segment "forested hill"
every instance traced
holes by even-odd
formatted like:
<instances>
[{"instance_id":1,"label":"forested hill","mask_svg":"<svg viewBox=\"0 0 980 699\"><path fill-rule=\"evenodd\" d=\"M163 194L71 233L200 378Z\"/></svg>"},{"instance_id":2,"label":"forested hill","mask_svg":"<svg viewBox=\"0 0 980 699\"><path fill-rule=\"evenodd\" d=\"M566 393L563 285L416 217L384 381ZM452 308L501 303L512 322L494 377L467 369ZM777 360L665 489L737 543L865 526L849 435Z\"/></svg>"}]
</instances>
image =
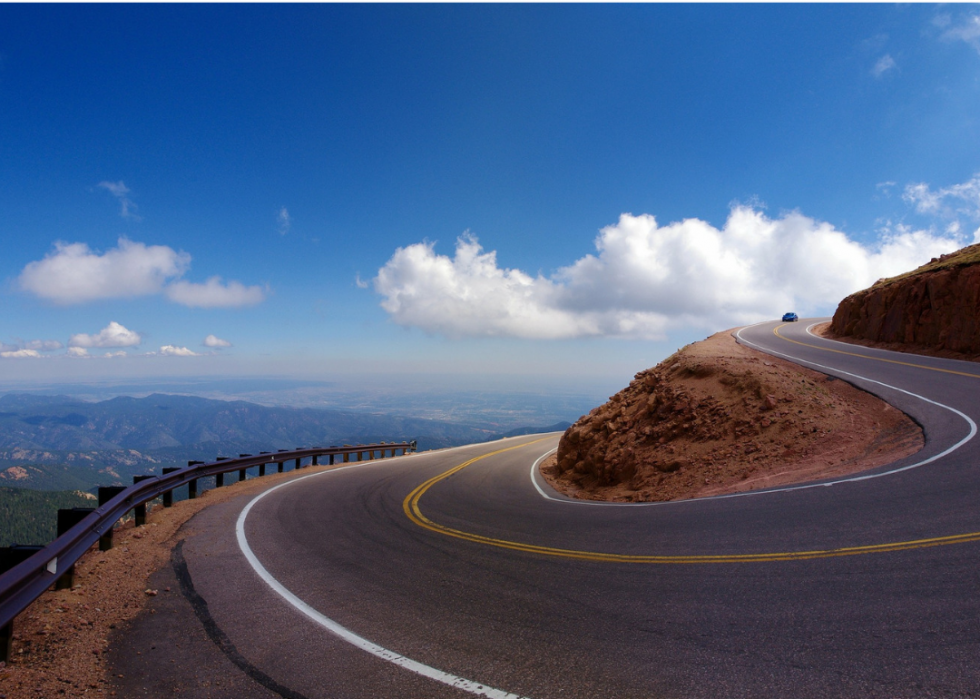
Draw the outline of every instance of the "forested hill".
<instances>
[{"instance_id":1,"label":"forested hill","mask_svg":"<svg viewBox=\"0 0 980 699\"><path fill-rule=\"evenodd\" d=\"M20 545L44 545L55 539L57 528L57 511L62 508L85 507L94 507L98 500L91 494L79 491L36 491L27 489L0 487L0 546Z\"/></svg>"}]
</instances>

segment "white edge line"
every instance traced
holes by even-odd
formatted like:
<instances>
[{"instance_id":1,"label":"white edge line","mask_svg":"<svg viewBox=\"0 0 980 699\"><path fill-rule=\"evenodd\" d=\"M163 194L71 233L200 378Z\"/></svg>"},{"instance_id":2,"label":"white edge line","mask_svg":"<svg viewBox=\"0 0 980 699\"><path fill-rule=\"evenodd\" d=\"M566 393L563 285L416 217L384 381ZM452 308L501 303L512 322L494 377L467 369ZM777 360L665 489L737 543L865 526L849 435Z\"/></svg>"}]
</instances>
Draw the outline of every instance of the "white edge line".
<instances>
[{"instance_id":1,"label":"white edge line","mask_svg":"<svg viewBox=\"0 0 980 699\"><path fill-rule=\"evenodd\" d=\"M245 521L252 507L263 498L281 488L315 477L379 462L367 461L298 478L268 489L251 500L240 513L236 525L236 534L240 549L258 576L288 603L300 612L330 632L358 648L409 671L455 688L463 690L475 695L489 697L493 699L525 699L517 695L494 688L441 671L382 647L360 636L327 617L296 596L269 573L250 548L245 533Z\"/></svg>"},{"instance_id":2,"label":"white edge line","mask_svg":"<svg viewBox=\"0 0 980 699\"><path fill-rule=\"evenodd\" d=\"M537 491L543 498L551 500L560 501L560 500L549 495L546 492L537 482L536 474L539 464L547 457L553 453L557 452L557 447L556 447L544 453L536 460L532 463L530 474L531 481Z\"/></svg>"},{"instance_id":3,"label":"white edge line","mask_svg":"<svg viewBox=\"0 0 980 699\"><path fill-rule=\"evenodd\" d=\"M954 408L906 390L866 377L783 353L772 350L767 350L741 337L743 328L736 332L736 337L741 341L765 353L785 358L796 363L807 365L871 383L905 394L954 413L966 421L970 428L969 434L955 444L940 453L919 462L902 467L879 473L853 477L825 483L800 486L764 492L777 492L788 490L794 490L811 487L820 487L849 482L862 481L882 477L909 470L931 463L942 458L955 451L971 440L977 433L977 425L968 415Z\"/></svg>"},{"instance_id":4,"label":"white edge line","mask_svg":"<svg viewBox=\"0 0 980 699\"><path fill-rule=\"evenodd\" d=\"M912 352L906 352L868 346L856 343L851 343L821 336L811 332L813 328L829 321L819 320L806 327L805 332L816 340L840 345L854 350L859 349L871 352L883 353L895 357L895 361L899 361L899 358L906 358L913 357L926 360L937 360L941 362L950 362L963 365L963 369L970 368L976 371L978 363L974 361L920 354ZM934 369L940 368L921 364L919 368ZM874 358L857 352L851 353L866 358ZM907 360L902 364L911 364Z\"/></svg>"},{"instance_id":5,"label":"white edge line","mask_svg":"<svg viewBox=\"0 0 980 699\"><path fill-rule=\"evenodd\" d=\"M545 453L532 465L531 474L531 482L542 497L553 502L576 505L607 507L642 507L695 504L722 499L763 495L832 486L847 483L864 481L891 475L923 466L943 458L961 447L972 439L977 433L977 425L969 416L956 409L903 389L872 379L775 351L765 349L741 337L742 330L773 321L765 321L744 327L735 332L735 336L747 345L767 354L783 357L796 363L808 365L872 383L910 396L952 412L965 420L970 428L969 434L958 442L940 453L918 462L884 472L851 477L831 481L736 493L700 498L670 501L622 503L580 500L568 498L556 498L546 493L537 482L535 473L540 462L555 450Z\"/></svg>"}]
</instances>

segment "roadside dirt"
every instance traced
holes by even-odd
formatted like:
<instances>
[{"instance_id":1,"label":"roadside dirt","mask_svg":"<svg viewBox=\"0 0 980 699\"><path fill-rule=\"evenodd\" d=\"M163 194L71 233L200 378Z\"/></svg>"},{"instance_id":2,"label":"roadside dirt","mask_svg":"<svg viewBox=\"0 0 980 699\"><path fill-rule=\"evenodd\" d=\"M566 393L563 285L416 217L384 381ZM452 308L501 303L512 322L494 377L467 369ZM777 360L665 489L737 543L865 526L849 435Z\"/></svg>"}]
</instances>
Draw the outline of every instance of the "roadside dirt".
<instances>
[{"instance_id":1,"label":"roadside dirt","mask_svg":"<svg viewBox=\"0 0 980 699\"><path fill-rule=\"evenodd\" d=\"M906 415L875 397L847 383L736 344L729 330L688 346L654 368L638 373L631 385L582 418L563 435L557 454L542 464L541 473L558 491L575 498L616 501L663 501L718 495L840 476L887 464L919 451L925 442L920 428Z\"/></svg>"},{"instance_id":2,"label":"roadside dirt","mask_svg":"<svg viewBox=\"0 0 980 699\"><path fill-rule=\"evenodd\" d=\"M76 565L74 589L46 592L15 620L11 662L0 666L0 699L100 696L113 696L106 654L113 633L143 611L149 600L159 595L179 595L177 588L148 588L150 577L169 562L172 550L182 538L181 526L205 507L245 494L255 493L297 475L306 475L334 467L319 466L251 479L221 488L205 491L199 499L176 502L172 508L156 507L149 513L147 525L135 529L131 520L114 532L114 548L101 553L95 545Z\"/></svg>"}]
</instances>

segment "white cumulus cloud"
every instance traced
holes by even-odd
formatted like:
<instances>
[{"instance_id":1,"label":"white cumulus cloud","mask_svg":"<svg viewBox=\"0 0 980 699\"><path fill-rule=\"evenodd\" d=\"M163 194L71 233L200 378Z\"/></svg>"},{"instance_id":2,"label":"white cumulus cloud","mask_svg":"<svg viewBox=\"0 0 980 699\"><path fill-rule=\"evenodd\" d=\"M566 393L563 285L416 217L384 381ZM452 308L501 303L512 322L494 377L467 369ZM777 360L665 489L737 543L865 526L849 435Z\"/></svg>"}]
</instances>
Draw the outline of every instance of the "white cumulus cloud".
<instances>
[{"instance_id":1,"label":"white cumulus cloud","mask_svg":"<svg viewBox=\"0 0 980 699\"><path fill-rule=\"evenodd\" d=\"M38 351L31 349L18 349L20 350L0 351L0 357L5 358L41 358L42 356Z\"/></svg>"},{"instance_id":2,"label":"white cumulus cloud","mask_svg":"<svg viewBox=\"0 0 980 699\"><path fill-rule=\"evenodd\" d=\"M456 255L453 259L434 253L434 244L422 243L398 249L374 280L375 290L386 298L380 303L398 324L419 327L427 331L452 336L476 336L567 337L580 334L577 317L558 308L552 300L556 287L552 282L541 277L534 278L519 270L502 269L497 266L495 252L484 253L476 238L464 234L457 242Z\"/></svg>"},{"instance_id":3,"label":"white cumulus cloud","mask_svg":"<svg viewBox=\"0 0 980 699\"><path fill-rule=\"evenodd\" d=\"M138 346L142 340L140 334L130 330L113 320L97 334L91 335L82 333L71 335L69 342L69 348L112 348Z\"/></svg>"},{"instance_id":4,"label":"white cumulus cloud","mask_svg":"<svg viewBox=\"0 0 980 699\"><path fill-rule=\"evenodd\" d=\"M206 308L251 306L262 302L266 296L261 286L246 286L236 281L225 283L217 275L209 279L203 284L193 283L181 280L170 284L166 290L167 297L171 300L186 306Z\"/></svg>"},{"instance_id":5,"label":"white cumulus cloud","mask_svg":"<svg viewBox=\"0 0 980 699\"><path fill-rule=\"evenodd\" d=\"M84 347L78 346L68 347L67 356L75 358L84 358L89 357L88 350Z\"/></svg>"},{"instance_id":6,"label":"white cumulus cloud","mask_svg":"<svg viewBox=\"0 0 980 699\"><path fill-rule=\"evenodd\" d=\"M722 229L695 218L660 226L653 216L623 214L617 224L603 228L595 242L597 254L588 254L549 277L498 267L495 252L485 252L472 235L458 238L454 257L437 254L430 242L399 248L373 279L382 307L396 323L448 336L505 336L545 339L603 336L662 338L670 328L695 326L711 329L773 318L790 309L806 314L832 311L841 298L884 277L900 273L960 246L960 240L901 228L884 235L875 246L863 246L829 224L792 212L772 219L750 206L735 205Z\"/></svg>"},{"instance_id":7,"label":"white cumulus cloud","mask_svg":"<svg viewBox=\"0 0 980 699\"><path fill-rule=\"evenodd\" d=\"M211 333L203 340L203 345L210 348L218 349L232 347L232 343L226 340L219 338Z\"/></svg>"},{"instance_id":8,"label":"white cumulus cloud","mask_svg":"<svg viewBox=\"0 0 980 699\"><path fill-rule=\"evenodd\" d=\"M199 354L185 347L181 347L170 345L165 345L160 348L159 354L163 356L176 356L181 357L196 356L200 356Z\"/></svg>"},{"instance_id":9,"label":"white cumulus cloud","mask_svg":"<svg viewBox=\"0 0 980 699\"><path fill-rule=\"evenodd\" d=\"M19 276L20 287L36 295L62 305L69 305L104 299L140 296L160 293L168 280L182 275L189 266L190 256L166 246L150 246L120 238L117 247L100 254L92 251L86 244L57 242L54 251L40 260L27 264Z\"/></svg>"},{"instance_id":10,"label":"white cumulus cloud","mask_svg":"<svg viewBox=\"0 0 980 699\"><path fill-rule=\"evenodd\" d=\"M130 298L149 295L162 294L174 302L194 307L237 307L253 305L264 301L265 293L261 286L246 286L236 281L223 282L215 275L202 284L189 282L181 278L190 266L190 254L160 245L149 246L120 237L117 247L101 253L92 251L87 244L56 242L55 249L41 260L29 263L24 267L18 279L21 288L39 297L61 305L71 305L112 298Z\"/></svg>"}]
</instances>

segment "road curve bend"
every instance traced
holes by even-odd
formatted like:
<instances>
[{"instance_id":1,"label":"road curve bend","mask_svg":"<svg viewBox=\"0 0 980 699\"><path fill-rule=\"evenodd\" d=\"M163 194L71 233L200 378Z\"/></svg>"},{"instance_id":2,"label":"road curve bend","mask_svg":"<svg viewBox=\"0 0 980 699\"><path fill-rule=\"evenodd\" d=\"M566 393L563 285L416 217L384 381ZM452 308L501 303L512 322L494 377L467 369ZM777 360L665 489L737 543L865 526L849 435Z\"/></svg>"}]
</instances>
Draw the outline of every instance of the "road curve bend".
<instances>
[{"instance_id":1,"label":"road curve bend","mask_svg":"<svg viewBox=\"0 0 980 699\"><path fill-rule=\"evenodd\" d=\"M738 341L853 383L902 409L924 427L924 450L897 463L851 477L732 496L656 504L600 504L569 501L535 477L533 464L556 447L560 434L536 435L323 471L205 510L190 523L180 560L213 625L240 659L232 673L247 667L245 686L252 696L327 697L770 697L913 697L980 696L980 441L980 365L862 348L814 337L802 323L764 323L739 330Z\"/></svg>"}]
</instances>

